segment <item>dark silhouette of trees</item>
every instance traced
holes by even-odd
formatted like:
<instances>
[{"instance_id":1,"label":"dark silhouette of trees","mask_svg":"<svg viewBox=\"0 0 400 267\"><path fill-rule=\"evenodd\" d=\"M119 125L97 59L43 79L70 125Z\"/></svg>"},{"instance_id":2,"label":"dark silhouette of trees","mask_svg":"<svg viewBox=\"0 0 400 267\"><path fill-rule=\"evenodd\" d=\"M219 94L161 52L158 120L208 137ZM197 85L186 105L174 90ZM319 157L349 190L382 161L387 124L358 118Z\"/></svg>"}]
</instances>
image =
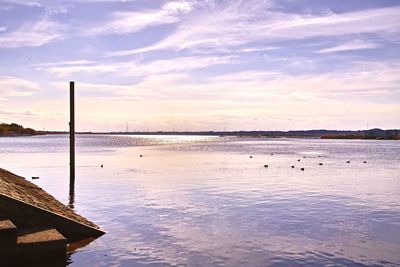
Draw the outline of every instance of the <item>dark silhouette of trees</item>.
<instances>
[{"instance_id":1,"label":"dark silhouette of trees","mask_svg":"<svg viewBox=\"0 0 400 267\"><path fill-rule=\"evenodd\" d=\"M21 125L14 123L9 124L5 123L0 123L0 136L26 136L42 134L44 133L36 131L33 129L29 128L25 128Z\"/></svg>"}]
</instances>

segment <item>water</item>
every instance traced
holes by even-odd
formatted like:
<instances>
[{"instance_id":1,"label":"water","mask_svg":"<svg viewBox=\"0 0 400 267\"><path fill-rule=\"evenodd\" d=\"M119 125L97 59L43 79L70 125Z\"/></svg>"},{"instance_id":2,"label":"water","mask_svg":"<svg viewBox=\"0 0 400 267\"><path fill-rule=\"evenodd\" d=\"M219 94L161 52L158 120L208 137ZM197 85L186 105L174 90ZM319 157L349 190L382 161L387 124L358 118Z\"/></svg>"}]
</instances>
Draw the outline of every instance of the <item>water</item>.
<instances>
[{"instance_id":1,"label":"water","mask_svg":"<svg viewBox=\"0 0 400 267\"><path fill-rule=\"evenodd\" d=\"M101 226L108 234L69 255L69 266L298 266L400 266L400 141L390 141L291 139L274 139L186 136L137 136L77 135L77 152L76 189L74 203L75 210ZM62 135L14 138L0 138L0 166L24 177L40 176L39 180L32 181L68 205L68 136Z\"/></svg>"}]
</instances>

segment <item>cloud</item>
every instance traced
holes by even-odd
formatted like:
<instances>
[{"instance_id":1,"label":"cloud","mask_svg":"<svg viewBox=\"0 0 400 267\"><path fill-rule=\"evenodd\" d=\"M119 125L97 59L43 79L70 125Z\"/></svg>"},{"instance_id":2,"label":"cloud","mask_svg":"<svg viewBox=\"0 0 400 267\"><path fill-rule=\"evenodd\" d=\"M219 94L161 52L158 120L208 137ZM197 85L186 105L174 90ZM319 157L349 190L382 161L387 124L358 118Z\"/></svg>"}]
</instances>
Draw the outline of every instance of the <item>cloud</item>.
<instances>
[{"instance_id":1,"label":"cloud","mask_svg":"<svg viewBox=\"0 0 400 267\"><path fill-rule=\"evenodd\" d=\"M172 2L167 2L162 8L162 10L164 10L168 13L177 14L181 12L184 13L186 13L192 10L192 3L185 1L170 1Z\"/></svg>"},{"instance_id":2,"label":"cloud","mask_svg":"<svg viewBox=\"0 0 400 267\"><path fill-rule=\"evenodd\" d=\"M322 103L326 101L335 100L346 102L349 101L376 102L378 97L396 100L400 95L400 89L398 85L400 82L400 65L392 64L368 62L358 62L348 69L332 71L332 72L320 74L306 74L298 75L276 72L254 71L246 71L208 78L207 85L213 88L211 91L229 94L229 99L240 101L246 99L253 103L261 102L266 100L270 97L285 99L286 98L294 100L320 99Z\"/></svg>"},{"instance_id":3,"label":"cloud","mask_svg":"<svg viewBox=\"0 0 400 267\"><path fill-rule=\"evenodd\" d=\"M77 65L91 64L96 63L95 61L85 60L71 60L69 61L48 62L40 63L34 65L34 67L41 69L44 67L62 66Z\"/></svg>"},{"instance_id":4,"label":"cloud","mask_svg":"<svg viewBox=\"0 0 400 267\"><path fill-rule=\"evenodd\" d=\"M0 10L5 10L7 11L13 9L17 9L22 7L26 7L31 8L31 12L33 13L39 10L44 13L48 15L63 13L67 13L71 4L66 2L64 4L60 1L36 0L38 1L13 0L0 0ZM5 5L1 6L2 3L6 4Z\"/></svg>"},{"instance_id":5,"label":"cloud","mask_svg":"<svg viewBox=\"0 0 400 267\"><path fill-rule=\"evenodd\" d=\"M189 57L180 57L169 59L158 60L147 62L115 62L103 63L87 61L73 61L66 64L65 62L57 63L49 63L36 65L36 69L41 70L45 70L50 73L60 77L65 77L74 74L91 74L95 75L107 73L111 73L119 77L134 76L145 76L154 74L175 73L182 73L211 66L231 63L235 58L231 56L204 56L200 57L196 56Z\"/></svg>"},{"instance_id":6,"label":"cloud","mask_svg":"<svg viewBox=\"0 0 400 267\"><path fill-rule=\"evenodd\" d=\"M320 75L292 75L276 72L254 71L245 71L208 78L199 83L191 79L189 75L175 74L160 74L148 76L138 83L126 85L77 83L76 86L81 104L86 110L82 112L93 121L100 121L106 117L113 121L122 123L133 117L139 123L131 128L159 130L171 129L171 119L175 128L196 130L201 129L206 130L218 128L223 121L229 129L262 129L267 126L273 128L279 127L294 128L327 127L345 127L356 128L368 112L369 121L379 122L383 117L390 116L385 121L389 124L396 120L392 117L399 113L398 104L399 91L398 87L399 81L398 74L400 67L368 62L361 62L348 70ZM391 102L380 102L379 98L392 98ZM280 118L285 121L278 122L273 118ZM65 83L59 85L65 88Z\"/></svg>"},{"instance_id":7,"label":"cloud","mask_svg":"<svg viewBox=\"0 0 400 267\"><path fill-rule=\"evenodd\" d=\"M148 10L141 12L114 12L111 16L110 20L100 25L90 27L83 32L83 34L91 36L111 34L126 34L136 32L152 26L175 23L175 22L179 21L179 16L188 12L193 8L189 2L181 1L173 1L167 3L159 9L155 10Z\"/></svg>"},{"instance_id":8,"label":"cloud","mask_svg":"<svg viewBox=\"0 0 400 267\"><path fill-rule=\"evenodd\" d=\"M259 46L261 47L250 47L241 49L240 52L260 52L274 50L279 49L279 47L263 46Z\"/></svg>"},{"instance_id":9,"label":"cloud","mask_svg":"<svg viewBox=\"0 0 400 267\"><path fill-rule=\"evenodd\" d=\"M358 62L350 68L338 70L323 74L306 74L298 75L272 71L262 71L250 70L221 75L216 74L199 79L188 73L173 70L167 73L148 72L139 82L129 84L116 82L102 83L76 82L79 113L87 120L86 125L107 119L123 126L126 121L134 117L138 124L130 127L140 129L165 130L171 127L169 120L174 120L174 128L195 130L200 129L206 130L215 129L224 121L229 129L262 129L268 124L270 128L282 127L291 128L330 127L357 127L357 121L363 120L367 111L370 122L379 122L383 117L399 115L398 102L400 91L398 87L399 81L400 64L366 62ZM65 82L52 84L51 88L65 90ZM384 121L389 125L395 120L390 118ZM60 109L55 105L45 111L54 110ZM161 65L154 64L150 69L156 68ZM104 130L104 126L99 125L97 129ZM40 107L29 107L32 111Z\"/></svg>"},{"instance_id":10,"label":"cloud","mask_svg":"<svg viewBox=\"0 0 400 267\"><path fill-rule=\"evenodd\" d=\"M29 96L41 90L40 86L37 84L31 81L15 77L9 76L0 76L0 101L2 98L5 99L9 97L25 96Z\"/></svg>"},{"instance_id":11,"label":"cloud","mask_svg":"<svg viewBox=\"0 0 400 267\"><path fill-rule=\"evenodd\" d=\"M318 101L325 103L332 101L374 103L379 98L391 102L396 101L400 95L399 82L400 66L381 63L365 62L359 62L348 69L335 71L323 74L310 74L296 75L279 72L257 71L253 70L243 71L228 74L203 77L200 81L193 78L190 74L181 71L161 72L149 72L137 83L125 85L113 84L79 83L79 89L85 92L87 96L108 98L117 101L144 99L151 100L167 100L188 101L202 103L206 101L217 101L225 103L234 103L238 107L264 109L266 104L281 104L285 106L296 105L303 102ZM66 83L60 83L59 87L64 88ZM157 64L152 67L157 69Z\"/></svg>"},{"instance_id":12,"label":"cloud","mask_svg":"<svg viewBox=\"0 0 400 267\"><path fill-rule=\"evenodd\" d=\"M147 100L155 100L166 99L165 95L160 93L162 92L162 87L171 88L179 83L188 81L189 76L182 74L160 74L148 76L141 81L135 84L124 84L124 85L109 83L93 83L77 82L76 85L77 94L89 99L102 99L106 101ZM65 90L65 82L54 82L51 87L60 90Z\"/></svg>"},{"instance_id":13,"label":"cloud","mask_svg":"<svg viewBox=\"0 0 400 267\"><path fill-rule=\"evenodd\" d=\"M41 7L42 5L41 1L37 1L19 0L2 0L3 3L18 5L34 7Z\"/></svg>"},{"instance_id":14,"label":"cloud","mask_svg":"<svg viewBox=\"0 0 400 267\"><path fill-rule=\"evenodd\" d=\"M64 26L57 22L45 19L32 23L27 23L21 26L14 31L0 34L0 48L7 48L30 47L37 47L63 38L63 32L66 28Z\"/></svg>"},{"instance_id":15,"label":"cloud","mask_svg":"<svg viewBox=\"0 0 400 267\"><path fill-rule=\"evenodd\" d=\"M110 2L124 2L122 3L131 2L135 2L138 0L70 0L71 2L88 3L93 3Z\"/></svg>"},{"instance_id":16,"label":"cloud","mask_svg":"<svg viewBox=\"0 0 400 267\"><path fill-rule=\"evenodd\" d=\"M379 44L373 42L369 42L361 40L355 40L353 41L347 42L341 45L329 48L327 48L317 51L320 53L331 53L349 51L359 50L370 49L376 48L380 46Z\"/></svg>"},{"instance_id":17,"label":"cloud","mask_svg":"<svg viewBox=\"0 0 400 267\"><path fill-rule=\"evenodd\" d=\"M11 118L20 117L25 117L32 118L36 115L30 111L18 111L16 112L12 111L8 111L0 110L0 115L3 115Z\"/></svg>"},{"instance_id":18,"label":"cloud","mask_svg":"<svg viewBox=\"0 0 400 267\"><path fill-rule=\"evenodd\" d=\"M214 9L198 12L180 24L176 31L164 39L152 45L136 49L114 52L114 56L122 56L158 50L169 49L175 50L192 49L203 47L210 50L247 45L257 42L268 43L285 40L295 40L319 37L327 37L357 34L365 34L370 33L379 34L385 38L396 38L400 32L400 21L398 17L400 6L385 8L373 9L336 14L332 13L321 15L284 13L269 9L270 3L263 1L238 1L226 6L218 6Z\"/></svg>"}]
</instances>

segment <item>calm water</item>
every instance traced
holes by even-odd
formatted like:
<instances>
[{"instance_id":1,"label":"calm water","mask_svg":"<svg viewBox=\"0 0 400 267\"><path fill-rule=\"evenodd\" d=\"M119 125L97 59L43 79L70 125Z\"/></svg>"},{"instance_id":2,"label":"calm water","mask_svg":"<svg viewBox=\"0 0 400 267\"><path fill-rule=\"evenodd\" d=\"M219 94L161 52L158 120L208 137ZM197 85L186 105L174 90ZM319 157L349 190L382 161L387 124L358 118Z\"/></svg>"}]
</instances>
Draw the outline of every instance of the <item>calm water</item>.
<instances>
[{"instance_id":1,"label":"calm water","mask_svg":"<svg viewBox=\"0 0 400 267\"><path fill-rule=\"evenodd\" d=\"M107 234L70 255L69 266L174 266L178 265L201 266L383 266L400 266L400 141L374 141L295 139L254 139L186 136L87 136L77 136L77 174L74 204L75 210L101 226ZM0 166L24 177L41 176L35 183L68 205L68 136L61 135L0 139Z\"/></svg>"}]
</instances>

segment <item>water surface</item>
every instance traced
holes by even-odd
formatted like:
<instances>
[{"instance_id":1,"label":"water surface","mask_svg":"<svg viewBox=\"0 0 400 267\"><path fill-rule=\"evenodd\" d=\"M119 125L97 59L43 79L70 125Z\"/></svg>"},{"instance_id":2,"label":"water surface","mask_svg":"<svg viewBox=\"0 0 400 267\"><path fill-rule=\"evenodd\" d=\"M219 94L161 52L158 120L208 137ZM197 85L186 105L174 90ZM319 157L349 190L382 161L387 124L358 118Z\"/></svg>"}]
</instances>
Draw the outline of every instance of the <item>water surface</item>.
<instances>
[{"instance_id":1,"label":"water surface","mask_svg":"<svg viewBox=\"0 0 400 267\"><path fill-rule=\"evenodd\" d=\"M400 141L292 139L275 139L187 136L139 136L77 135L77 153L76 186L73 206L76 211L101 226L108 233L69 256L69 266L293 266L299 265L316 266L400 266ZM63 135L42 136L0 139L0 166L24 177L41 176L33 181L67 205L71 200L68 193L68 136Z\"/></svg>"}]
</instances>

